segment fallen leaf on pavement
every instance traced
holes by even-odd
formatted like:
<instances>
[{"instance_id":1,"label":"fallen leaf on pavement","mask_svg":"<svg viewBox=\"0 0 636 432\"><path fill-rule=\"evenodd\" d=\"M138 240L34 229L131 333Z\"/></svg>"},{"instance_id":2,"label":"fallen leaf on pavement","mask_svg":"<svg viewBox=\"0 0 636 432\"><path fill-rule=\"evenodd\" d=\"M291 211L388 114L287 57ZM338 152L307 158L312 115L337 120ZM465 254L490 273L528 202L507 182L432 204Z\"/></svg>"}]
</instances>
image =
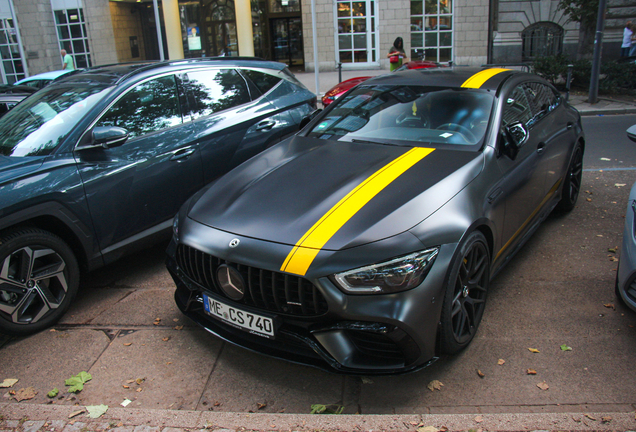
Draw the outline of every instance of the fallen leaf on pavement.
<instances>
[{"instance_id":1,"label":"fallen leaf on pavement","mask_svg":"<svg viewBox=\"0 0 636 432\"><path fill-rule=\"evenodd\" d=\"M257 403L257 408L258 410L265 409L263 408L267 407L267 404L266 403Z\"/></svg>"},{"instance_id":2,"label":"fallen leaf on pavement","mask_svg":"<svg viewBox=\"0 0 636 432\"><path fill-rule=\"evenodd\" d=\"M505 364L505 360L503 359L499 359L498 361L498 365L502 365Z\"/></svg>"},{"instance_id":3,"label":"fallen leaf on pavement","mask_svg":"<svg viewBox=\"0 0 636 432\"><path fill-rule=\"evenodd\" d=\"M549 389L549 385L544 381L538 384L537 383L537 387L545 391Z\"/></svg>"},{"instance_id":4,"label":"fallen leaf on pavement","mask_svg":"<svg viewBox=\"0 0 636 432\"><path fill-rule=\"evenodd\" d=\"M441 390L441 387L445 385L438 380L432 380L427 386L427 388L432 391L437 390Z\"/></svg>"},{"instance_id":5,"label":"fallen leaf on pavement","mask_svg":"<svg viewBox=\"0 0 636 432\"><path fill-rule=\"evenodd\" d=\"M614 304L612 303L607 303L603 305L605 306L604 307L613 309L614 310L616 309Z\"/></svg>"},{"instance_id":6,"label":"fallen leaf on pavement","mask_svg":"<svg viewBox=\"0 0 636 432\"><path fill-rule=\"evenodd\" d=\"M71 413L68 417L69 419L77 416L85 412L85 410L83 409Z\"/></svg>"},{"instance_id":7,"label":"fallen leaf on pavement","mask_svg":"<svg viewBox=\"0 0 636 432\"><path fill-rule=\"evenodd\" d=\"M565 344L562 344L560 347L561 350L564 351L572 351L572 348Z\"/></svg>"},{"instance_id":8,"label":"fallen leaf on pavement","mask_svg":"<svg viewBox=\"0 0 636 432\"><path fill-rule=\"evenodd\" d=\"M59 391L57 388L54 388L54 389L47 393L47 397L52 398L56 397L58 395Z\"/></svg>"},{"instance_id":9,"label":"fallen leaf on pavement","mask_svg":"<svg viewBox=\"0 0 636 432\"><path fill-rule=\"evenodd\" d=\"M538 349L532 348L528 348L529 351L533 353L539 353L540 351Z\"/></svg>"},{"instance_id":10,"label":"fallen leaf on pavement","mask_svg":"<svg viewBox=\"0 0 636 432\"><path fill-rule=\"evenodd\" d=\"M433 426L423 426L425 427L420 427L416 430L419 432L438 432L438 429Z\"/></svg>"},{"instance_id":11,"label":"fallen leaf on pavement","mask_svg":"<svg viewBox=\"0 0 636 432\"><path fill-rule=\"evenodd\" d=\"M127 407L132 401L128 399L124 399L124 400L120 405L123 407Z\"/></svg>"},{"instance_id":12,"label":"fallen leaf on pavement","mask_svg":"<svg viewBox=\"0 0 636 432\"><path fill-rule=\"evenodd\" d=\"M128 342L123 344L125 346L131 346L132 344L132 342Z\"/></svg>"},{"instance_id":13,"label":"fallen leaf on pavement","mask_svg":"<svg viewBox=\"0 0 636 432\"><path fill-rule=\"evenodd\" d=\"M13 386L14 384L18 382L18 379L6 379L0 384L0 388L9 388Z\"/></svg>"},{"instance_id":14,"label":"fallen leaf on pavement","mask_svg":"<svg viewBox=\"0 0 636 432\"><path fill-rule=\"evenodd\" d=\"M342 414L343 410L344 410L344 406L333 404L326 405L322 404L311 404L311 410L310 414Z\"/></svg>"},{"instance_id":15,"label":"fallen leaf on pavement","mask_svg":"<svg viewBox=\"0 0 636 432\"><path fill-rule=\"evenodd\" d=\"M184 326L182 325L174 327L175 330L182 330Z\"/></svg>"},{"instance_id":16,"label":"fallen leaf on pavement","mask_svg":"<svg viewBox=\"0 0 636 432\"><path fill-rule=\"evenodd\" d=\"M603 418L602 416L601 422L604 423L610 423L612 421L612 417L608 416L604 416Z\"/></svg>"},{"instance_id":17,"label":"fallen leaf on pavement","mask_svg":"<svg viewBox=\"0 0 636 432\"><path fill-rule=\"evenodd\" d=\"M485 375L481 370L477 369L477 371L476 371L478 375L480 378L484 378L485 376Z\"/></svg>"},{"instance_id":18,"label":"fallen leaf on pavement","mask_svg":"<svg viewBox=\"0 0 636 432\"><path fill-rule=\"evenodd\" d=\"M479 423L483 422L483 417L480 415L474 418L475 423L476 422Z\"/></svg>"},{"instance_id":19,"label":"fallen leaf on pavement","mask_svg":"<svg viewBox=\"0 0 636 432\"><path fill-rule=\"evenodd\" d=\"M161 339L163 340L161 341L164 341L165 342L170 340L170 337L165 337Z\"/></svg>"},{"instance_id":20,"label":"fallen leaf on pavement","mask_svg":"<svg viewBox=\"0 0 636 432\"><path fill-rule=\"evenodd\" d=\"M145 378L138 378L134 381L139 385L141 385L145 380Z\"/></svg>"},{"instance_id":21,"label":"fallen leaf on pavement","mask_svg":"<svg viewBox=\"0 0 636 432\"><path fill-rule=\"evenodd\" d=\"M591 420L596 421L597 419L589 414L584 414L585 416L586 417Z\"/></svg>"},{"instance_id":22,"label":"fallen leaf on pavement","mask_svg":"<svg viewBox=\"0 0 636 432\"><path fill-rule=\"evenodd\" d=\"M101 404L101 405L90 406L86 406L86 410L88 411L88 417L95 419L96 419L100 417L106 413L109 407L106 405Z\"/></svg>"},{"instance_id":23,"label":"fallen leaf on pavement","mask_svg":"<svg viewBox=\"0 0 636 432\"><path fill-rule=\"evenodd\" d=\"M19 390L15 393L14 398L15 399L19 402L23 400L28 400L34 398L37 393L37 391L32 387L27 387L29 388L24 388Z\"/></svg>"},{"instance_id":24,"label":"fallen leaf on pavement","mask_svg":"<svg viewBox=\"0 0 636 432\"><path fill-rule=\"evenodd\" d=\"M608 248L608 252L612 253L616 253L618 248L619 247L614 247L616 248Z\"/></svg>"},{"instance_id":25,"label":"fallen leaf on pavement","mask_svg":"<svg viewBox=\"0 0 636 432\"><path fill-rule=\"evenodd\" d=\"M536 375L537 373L537 371L533 369L527 369L527 374L530 375Z\"/></svg>"},{"instance_id":26,"label":"fallen leaf on pavement","mask_svg":"<svg viewBox=\"0 0 636 432\"><path fill-rule=\"evenodd\" d=\"M71 393L75 393L79 392L83 390L83 384L91 380L92 376L88 373L83 371L78 374L70 378L65 381L65 385L70 387L67 391Z\"/></svg>"},{"instance_id":27,"label":"fallen leaf on pavement","mask_svg":"<svg viewBox=\"0 0 636 432\"><path fill-rule=\"evenodd\" d=\"M122 385L123 388L126 389L130 389L130 386L126 385Z\"/></svg>"},{"instance_id":28,"label":"fallen leaf on pavement","mask_svg":"<svg viewBox=\"0 0 636 432\"><path fill-rule=\"evenodd\" d=\"M362 384L373 384L373 380L367 377L361 377Z\"/></svg>"}]
</instances>

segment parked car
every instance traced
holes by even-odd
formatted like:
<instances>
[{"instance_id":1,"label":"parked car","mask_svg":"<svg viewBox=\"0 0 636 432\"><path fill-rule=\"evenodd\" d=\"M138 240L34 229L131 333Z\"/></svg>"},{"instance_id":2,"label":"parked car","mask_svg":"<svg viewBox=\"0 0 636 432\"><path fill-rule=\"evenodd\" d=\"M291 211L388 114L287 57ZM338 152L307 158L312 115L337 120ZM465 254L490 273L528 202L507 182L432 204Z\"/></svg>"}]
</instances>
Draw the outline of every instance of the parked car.
<instances>
[{"instance_id":1,"label":"parked car","mask_svg":"<svg viewBox=\"0 0 636 432\"><path fill-rule=\"evenodd\" d=\"M616 281L616 294L619 299L624 302L627 306L636 311L636 184L634 184L631 190L627 204L624 230ZM627 130L627 135L629 139L636 142L636 124Z\"/></svg>"},{"instance_id":2,"label":"parked car","mask_svg":"<svg viewBox=\"0 0 636 432\"><path fill-rule=\"evenodd\" d=\"M30 86L15 85L0 85L0 118L20 102L38 90Z\"/></svg>"},{"instance_id":3,"label":"parked car","mask_svg":"<svg viewBox=\"0 0 636 432\"><path fill-rule=\"evenodd\" d=\"M91 270L160 239L169 239L174 215L188 197L229 170L299 129L300 121L315 108L316 98L280 63L244 59L201 60L106 66L76 74L42 89L20 104L0 120L0 332L25 335L46 328L62 316L78 290L80 271Z\"/></svg>"},{"instance_id":4,"label":"parked car","mask_svg":"<svg viewBox=\"0 0 636 432\"><path fill-rule=\"evenodd\" d=\"M397 72L367 80L328 107L295 136L248 161L187 201L176 216L166 264L176 284L175 301L184 314L217 336L239 346L279 358L341 372L368 374L412 371L430 363L442 353L457 353L472 341L483 315L490 281L553 210L573 210L579 194L585 141L579 113L546 81L535 75L507 69L443 68Z\"/></svg>"},{"instance_id":5,"label":"parked car","mask_svg":"<svg viewBox=\"0 0 636 432\"><path fill-rule=\"evenodd\" d=\"M349 79L341 82L327 91L321 100L324 108L332 102L340 97L349 90L359 84L371 78L370 76L363 76ZM414 60L406 63L396 70L397 71L412 69L421 69L437 67L442 67L442 65L436 62L421 60Z\"/></svg>"},{"instance_id":6,"label":"parked car","mask_svg":"<svg viewBox=\"0 0 636 432\"><path fill-rule=\"evenodd\" d=\"M60 79L71 74L78 73L82 70L77 69L75 70L58 70L37 74L23 79L16 82L15 85L21 85L33 87L37 89L43 88L56 80Z\"/></svg>"}]
</instances>

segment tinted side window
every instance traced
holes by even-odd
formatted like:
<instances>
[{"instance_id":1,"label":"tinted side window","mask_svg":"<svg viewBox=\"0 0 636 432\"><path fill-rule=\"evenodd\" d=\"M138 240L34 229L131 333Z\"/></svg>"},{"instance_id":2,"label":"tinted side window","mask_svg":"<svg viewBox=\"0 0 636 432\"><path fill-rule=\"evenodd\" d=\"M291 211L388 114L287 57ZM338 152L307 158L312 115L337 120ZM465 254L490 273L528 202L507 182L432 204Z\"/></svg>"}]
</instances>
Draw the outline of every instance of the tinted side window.
<instances>
[{"instance_id":1,"label":"tinted side window","mask_svg":"<svg viewBox=\"0 0 636 432\"><path fill-rule=\"evenodd\" d=\"M242 72L252 81L263 94L267 93L271 89L281 81L281 78L268 74L259 71L251 70L243 70Z\"/></svg>"},{"instance_id":2,"label":"tinted side window","mask_svg":"<svg viewBox=\"0 0 636 432\"><path fill-rule=\"evenodd\" d=\"M190 113L193 119L204 116L250 102L250 98L248 90L244 80L235 70L229 69L223 70L211 70L188 72L183 81L186 90Z\"/></svg>"},{"instance_id":3,"label":"tinted side window","mask_svg":"<svg viewBox=\"0 0 636 432\"><path fill-rule=\"evenodd\" d=\"M503 125L505 126L516 122L520 122L527 126L533 115L525 93L522 87L518 85L508 97L505 103L503 114Z\"/></svg>"},{"instance_id":4,"label":"tinted side window","mask_svg":"<svg viewBox=\"0 0 636 432\"><path fill-rule=\"evenodd\" d=\"M177 95L177 88L174 76L167 76L145 82L136 86L110 108L97 124L97 126L116 126L126 128L132 138L180 124L182 120Z\"/></svg>"},{"instance_id":5,"label":"tinted side window","mask_svg":"<svg viewBox=\"0 0 636 432\"><path fill-rule=\"evenodd\" d=\"M544 117L558 105L558 99L550 87L540 83L528 83L525 87L533 113L533 118L529 127Z\"/></svg>"}]
</instances>

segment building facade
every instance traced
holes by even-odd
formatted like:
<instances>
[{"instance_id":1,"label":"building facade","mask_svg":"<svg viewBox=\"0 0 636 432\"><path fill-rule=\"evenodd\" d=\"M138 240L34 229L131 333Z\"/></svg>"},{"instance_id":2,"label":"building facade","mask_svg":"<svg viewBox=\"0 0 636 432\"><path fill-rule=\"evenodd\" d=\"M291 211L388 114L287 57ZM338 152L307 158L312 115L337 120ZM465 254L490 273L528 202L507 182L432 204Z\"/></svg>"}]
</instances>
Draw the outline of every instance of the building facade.
<instances>
[{"instance_id":1,"label":"building facade","mask_svg":"<svg viewBox=\"0 0 636 432\"><path fill-rule=\"evenodd\" d=\"M388 68L388 53L396 37L403 37L406 54L411 58L474 66L490 63L516 63L529 61L538 56L575 53L578 40L578 24L569 21L557 7L558 0L315 0L312 11L312 0L0 0L0 50L2 57L2 81L9 84L25 76L61 68L60 49L66 49L79 68L122 62L228 55L249 55L286 63L294 70L313 71L317 63L320 70L349 69ZM611 0L604 38L604 58L618 57L623 26L636 9L636 0ZM317 58L313 58L315 29Z\"/></svg>"}]
</instances>

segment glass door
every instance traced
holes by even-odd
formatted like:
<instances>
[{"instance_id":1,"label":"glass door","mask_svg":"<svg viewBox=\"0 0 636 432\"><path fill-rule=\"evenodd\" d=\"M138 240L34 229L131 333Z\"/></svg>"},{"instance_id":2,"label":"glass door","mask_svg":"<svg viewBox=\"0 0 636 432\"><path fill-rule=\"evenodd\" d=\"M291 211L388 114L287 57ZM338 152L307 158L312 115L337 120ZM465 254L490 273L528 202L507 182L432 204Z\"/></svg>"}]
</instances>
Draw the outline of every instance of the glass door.
<instances>
[{"instance_id":1,"label":"glass door","mask_svg":"<svg viewBox=\"0 0 636 432\"><path fill-rule=\"evenodd\" d=\"M354 65L359 66L375 65L379 64L378 45L376 26L376 2L371 0L357 1L337 0L336 5L337 51L336 62L343 63L343 69Z\"/></svg>"},{"instance_id":2,"label":"glass door","mask_svg":"<svg viewBox=\"0 0 636 432\"><path fill-rule=\"evenodd\" d=\"M271 32L273 44L273 60L286 63L290 68L293 67L303 66L304 60L302 32L302 25L301 18L291 17L287 18L279 18L271 19Z\"/></svg>"}]
</instances>

